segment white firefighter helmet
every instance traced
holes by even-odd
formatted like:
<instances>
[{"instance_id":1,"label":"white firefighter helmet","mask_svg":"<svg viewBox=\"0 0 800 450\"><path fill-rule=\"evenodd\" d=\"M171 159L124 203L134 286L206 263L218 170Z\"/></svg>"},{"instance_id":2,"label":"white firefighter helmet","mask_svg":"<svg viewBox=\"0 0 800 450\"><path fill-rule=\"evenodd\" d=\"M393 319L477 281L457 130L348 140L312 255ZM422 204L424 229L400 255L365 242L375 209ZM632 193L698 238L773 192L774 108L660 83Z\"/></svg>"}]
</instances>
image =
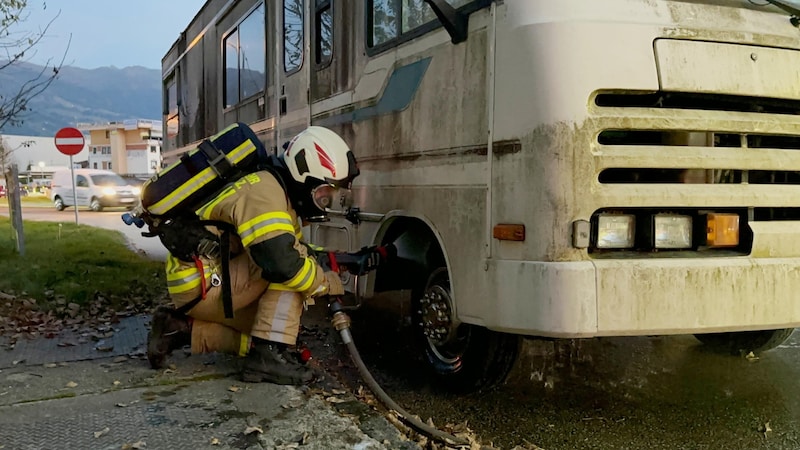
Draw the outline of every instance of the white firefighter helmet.
<instances>
[{"instance_id":1,"label":"white firefighter helmet","mask_svg":"<svg viewBox=\"0 0 800 450\"><path fill-rule=\"evenodd\" d=\"M354 177L358 175L358 169L354 155L346 143L339 135L327 128L318 126L311 126L291 139L282 156L285 165L294 180L299 183L310 187L322 184L326 184L338 187L348 188Z\"/></svg>"}]
</instances>

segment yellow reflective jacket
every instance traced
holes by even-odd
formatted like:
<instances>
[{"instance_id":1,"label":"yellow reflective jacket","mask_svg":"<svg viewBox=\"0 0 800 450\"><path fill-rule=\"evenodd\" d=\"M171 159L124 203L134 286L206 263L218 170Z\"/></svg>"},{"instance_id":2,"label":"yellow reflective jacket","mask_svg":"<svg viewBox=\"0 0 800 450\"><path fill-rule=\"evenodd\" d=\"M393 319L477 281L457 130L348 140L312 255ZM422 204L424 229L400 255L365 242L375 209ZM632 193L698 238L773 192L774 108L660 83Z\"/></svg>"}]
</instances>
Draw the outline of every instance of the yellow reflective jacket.
<instances>
[{"instance_id":1,"label":"yellow reflective jacket","mask_svg":"<svg viewBox=\"0 0 800 450\"><path fill-rule=\"evenodd\" d=\"M279 182L269 171L259 171L245 176L230 185L197 211L197 215L203 220L221 221L232 224L238 233L231 235L231 251L237 253L255 245L286 234L293 235L295 253L284 255L270 255L275 258L302 258L302 266L291 278L282 283L271 283L269 288L301 292L307 297L319 290L324 281L324 273L314 259L309 257L307 249L300 241L302 237L301 228L296 214ZM189 301L201 295L201 279L199 271L195 264L181 261L169 254L166 267L169 294L177 304L179 300ZM221 262L203 260L204 272L207 288L211 288L210 281L212 273L222 277L220 272Z\"/></svg>"}]
</instances>

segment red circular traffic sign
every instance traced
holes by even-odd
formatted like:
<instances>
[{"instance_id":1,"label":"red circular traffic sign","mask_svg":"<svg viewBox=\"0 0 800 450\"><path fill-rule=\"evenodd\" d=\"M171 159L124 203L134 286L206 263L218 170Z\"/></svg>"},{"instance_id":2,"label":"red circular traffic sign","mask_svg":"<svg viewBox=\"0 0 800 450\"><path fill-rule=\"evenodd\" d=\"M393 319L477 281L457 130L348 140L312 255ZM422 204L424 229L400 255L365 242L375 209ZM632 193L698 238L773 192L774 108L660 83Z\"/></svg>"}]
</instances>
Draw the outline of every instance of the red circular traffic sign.
<instances>
[{"instance_id":1,"label":"red circular traffic sign","mask_svg":"<svg viewBox=\"0 0 800 450\"><path fill-rule=\"evenodd\" d=\"M76 155L83 149L85 142L83 134L80 130L71 127L67 127L59 130L55 135L55 146L60 152L66 155Z\"/></svg>"}]
</instances>

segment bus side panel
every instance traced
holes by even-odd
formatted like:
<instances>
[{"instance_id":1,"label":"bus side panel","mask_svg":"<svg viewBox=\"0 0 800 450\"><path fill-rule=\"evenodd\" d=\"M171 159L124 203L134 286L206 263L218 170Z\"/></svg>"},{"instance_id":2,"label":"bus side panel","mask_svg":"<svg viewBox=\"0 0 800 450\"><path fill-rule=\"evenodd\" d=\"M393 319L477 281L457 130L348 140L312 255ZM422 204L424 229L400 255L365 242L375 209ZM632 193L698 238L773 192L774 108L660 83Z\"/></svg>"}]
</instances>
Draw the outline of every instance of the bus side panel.
<instances>
[{"instance_id":1,"label":"bus side panel","mask_svg":"<svg viewBox=\"0 0 800 450\"><path fill-rule=\"evenodd\" d=\"M373 58L366 69L371 75L384 69L386 78L378 98L353 112L351 122L334 128L350 140L357 155L362 173L356 183L356 204L365 211L384 212L403 210L414 216L425 218L443 238L443 250L448 261L459 317L468 321L478 321L493 300L486 293L486 285L482 281L486 223L487 81L486 51L488 43L485 27L472 32L466 42L456 46L452 45L443 29ZM419 77L419 80L398 80L399 77ZM402 107L404 97L411 99L407 107ZM390 110L394 105L399 105L400 110Z\"/></svg>"}]
</instances>

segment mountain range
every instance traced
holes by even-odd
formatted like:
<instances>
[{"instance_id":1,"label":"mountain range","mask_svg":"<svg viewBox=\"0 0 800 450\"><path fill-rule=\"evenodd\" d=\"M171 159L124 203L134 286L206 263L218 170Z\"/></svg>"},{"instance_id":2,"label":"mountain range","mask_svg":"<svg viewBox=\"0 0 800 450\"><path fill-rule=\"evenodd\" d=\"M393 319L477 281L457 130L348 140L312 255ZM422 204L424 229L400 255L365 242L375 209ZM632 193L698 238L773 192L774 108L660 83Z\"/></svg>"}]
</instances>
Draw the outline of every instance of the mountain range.
<instances>
[{"instance_id":1,"label":"mountain range","mask_svg":"<svg viewBox=\"0 0 800 450\"><path fill-rule=\"evenodd\" d=\"M19 126L7 125L0 134L35 136L52 136L61 128L76 125L79 121L92 123L116 121L128 119L144 119L161 120L161 71L138 66L121 68L109 67L84 69L65 65L60 69L56 78L48 88L29 102L29 109L20 116L23 121ZM44 68L30 63L13 64L0 70L0 95L6 96L17 91L22 84L36 77ZM46 69L44 76L52 73L52 69Z\"/></svg>"}]
</instances>

